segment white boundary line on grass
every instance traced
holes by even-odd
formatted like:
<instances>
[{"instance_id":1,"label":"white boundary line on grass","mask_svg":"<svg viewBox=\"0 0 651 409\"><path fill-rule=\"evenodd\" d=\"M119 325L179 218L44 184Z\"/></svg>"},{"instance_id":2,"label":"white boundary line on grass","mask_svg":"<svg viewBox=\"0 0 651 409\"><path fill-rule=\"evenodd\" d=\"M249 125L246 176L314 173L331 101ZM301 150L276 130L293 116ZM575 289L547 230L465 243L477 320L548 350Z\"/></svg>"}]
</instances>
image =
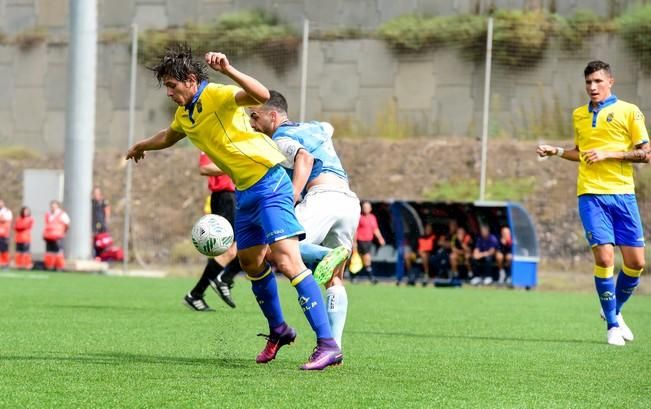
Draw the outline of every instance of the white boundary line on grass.
<instances>
[{"instance_id":1,"label":"white boundary line on grass","mask_svg":"<svg viewBox=\"0 0 651 409\"><path fill-rule=\"evenodd\" d=\"M35 279L49 279L49 275L45 274L29 273L20 273L4 272L0 272L0 278L14 278Z\"/></svg>"}]
</instances>

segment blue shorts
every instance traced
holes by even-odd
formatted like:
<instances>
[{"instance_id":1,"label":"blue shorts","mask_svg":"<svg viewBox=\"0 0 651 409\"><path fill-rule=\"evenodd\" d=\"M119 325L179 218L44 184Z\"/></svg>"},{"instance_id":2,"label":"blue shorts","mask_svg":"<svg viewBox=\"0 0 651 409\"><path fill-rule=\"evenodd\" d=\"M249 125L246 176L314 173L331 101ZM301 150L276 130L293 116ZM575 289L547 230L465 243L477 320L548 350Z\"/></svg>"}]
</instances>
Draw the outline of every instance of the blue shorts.
<instances>
[{"instance_id":1,"label":"blue shorts","mask_svg":"<svg viewBox=\"0 0 651 409\"><path fill-rule=\"evenodd\" d=\"M294 212L293 187L285 170L278 165L269 170L265 176L248 189L240 191L236 189L236 210L234 228L234 232L237 243L238 249L244 249L258 245L269 244L287 238L297 236L301 239L305 236L304 229L298 221Z\"/></svg>"},{"instance_id":2,"label":"blue shorts","mask_svg":"<svg viewBox=\"0 0 651 409\"><path fill-rule=\"evenodd\" d=\"M579 213L585 232L586 238L591 246L606 244L613 244L619 246L644 247L644 234L635 194L617 194L601 195L585 194L578 197L578 205Z\"/></svg>"}]
</instances>

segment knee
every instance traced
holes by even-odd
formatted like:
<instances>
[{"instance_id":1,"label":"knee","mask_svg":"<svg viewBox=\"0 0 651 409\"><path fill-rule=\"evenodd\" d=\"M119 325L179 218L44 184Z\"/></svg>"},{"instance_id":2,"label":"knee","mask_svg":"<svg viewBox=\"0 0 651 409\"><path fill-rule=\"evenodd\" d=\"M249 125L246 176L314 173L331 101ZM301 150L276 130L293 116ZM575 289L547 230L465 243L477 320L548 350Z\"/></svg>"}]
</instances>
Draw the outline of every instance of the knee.
<instances>
[{"instance_id":1,"label":"knee","mask_svg":"<svg viewBox=\"0 0 651 409\"><path fill-rule=\"evenodd\" d=\"M629 261L624 264L623 268L624 272L628 275L633 275L629 273L634 273L638 275L640 275L636 273L641 273L641 272L645 267L645 261L643 260L632 260L634 261Z\"/></svg>"},{"instance_id":2,"label":"knee","mask_svg":"<svg viewBox=\"0 0 651 409\"><path fill-rule=\"evenodd\" d=\"M293 264L290 256L282 252L277 251L273 251L268 257L270 261L276 269L278 271L284 274L290 271Z\"/></svg>"},{"instance_id":3,"label":"knee","mask_svg":"<svg viewBox=\"0 0 651 409\"><path fill-rule=\"evenodd\" d=\"M601 254L603 255L599 255L595 256L595 264L600 267L609 267L614 265L614 255L610 254Z\"/></svg>"},{"instance_id":4,"label":"knee","mask_svg":"<svg viewBox=\"0 0 651 409\"><path fill-rule=\"evenodd\" d=\"M255 277L263 273L266 269L265 263L261 263L254 259L240 258L240 265L242 269L246 272L249 277Z\"/></svg>"}]
</instances>

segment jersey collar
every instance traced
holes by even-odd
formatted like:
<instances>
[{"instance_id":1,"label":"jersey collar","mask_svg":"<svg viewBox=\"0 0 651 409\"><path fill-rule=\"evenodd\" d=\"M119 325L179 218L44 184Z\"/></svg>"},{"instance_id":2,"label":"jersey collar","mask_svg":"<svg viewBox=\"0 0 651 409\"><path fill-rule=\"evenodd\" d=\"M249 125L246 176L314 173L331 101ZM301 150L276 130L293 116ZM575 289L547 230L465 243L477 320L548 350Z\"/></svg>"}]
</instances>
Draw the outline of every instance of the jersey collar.
<instances>
[{"instance_id":1,"label":"jersey collar","mask_svg":"<svg viewBox=\"0 0 651 409\"><path fill-rule=\"evenodd\" d=\"M617 102L618 100L616 95L612 94L610 96L603 101L598 102L598 107L594 108L591 102L588 103L588 109L590 113L597 111L597 112L604 108Z\"/></svg>"},{"instance_id":2,"label":"jersey collar","mask_svg":"<svg viewBox=\"0 0 651 409\"><path fill-rule=\"evenodd\" d=\"M190 103L186 104L185 106L185 110L189 111L189 117L190 121L194 124L195 122L193 118L192 117L193 112L198 100L204 89L207 85L208 83L209 82L205 80L200 83L197 91L194 95ZM200 107L199 109L199 113L201 111Z\"/></svg>"},{"instance_id":3,"label":"jersey collar","mask_svg":"<svg viewBox=\"0 0 651 409\"><path fill-rule=\"evenodd\" d=\"M289 120L280 124L278 127L287 126L299 126L300 124L301 123L290 121Z\"/></svg>"}]
</instances>

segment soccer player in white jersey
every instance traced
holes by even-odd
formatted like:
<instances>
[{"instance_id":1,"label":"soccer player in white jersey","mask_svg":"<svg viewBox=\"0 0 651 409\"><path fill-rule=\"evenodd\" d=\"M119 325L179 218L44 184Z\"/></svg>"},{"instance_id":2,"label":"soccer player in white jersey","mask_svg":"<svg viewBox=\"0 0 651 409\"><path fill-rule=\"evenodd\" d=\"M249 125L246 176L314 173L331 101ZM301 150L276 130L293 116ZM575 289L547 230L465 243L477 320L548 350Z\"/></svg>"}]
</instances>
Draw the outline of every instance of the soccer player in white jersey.
<instances>
[{"instance_id":1,"label":"soccer player in white jersey","mask_svg":"<svg viewBox=\"0 0 651 409\"><path fill-rule=\"evenodd\" d=\"M332 279L325 283L327 299L327 311L334 337L340 347L347 313L348 300L343 281L345 262L351 253L355 231L360 217L360 206L358 197L350 190L347 175L338 157L332 142L333 128L328 122L312 122L298 123L289 121L287 114L287 102L281 93L271 90L269 100L262 105L251 109L250 116L253 128L268 135L276 142L287 159L282 164L292 177L296 206L295 210L298 219L306 231L306 238L301 244L301 254L304 260L317 261L325 256L315 271L316 276L320 267L334 268ZM336 250L328 253L329 248Z\"/></svg>"}]
</instances>

